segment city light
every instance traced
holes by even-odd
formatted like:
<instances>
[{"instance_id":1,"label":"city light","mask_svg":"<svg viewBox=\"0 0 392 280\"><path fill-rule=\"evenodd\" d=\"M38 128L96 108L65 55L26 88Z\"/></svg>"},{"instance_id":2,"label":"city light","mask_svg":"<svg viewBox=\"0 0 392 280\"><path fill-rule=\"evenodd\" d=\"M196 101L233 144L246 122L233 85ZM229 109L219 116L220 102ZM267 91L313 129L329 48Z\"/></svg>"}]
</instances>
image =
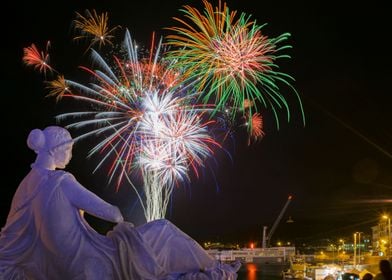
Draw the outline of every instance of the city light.
<instances>
[{"instance_id":1,"label":"city light","mask_svg":"<svg viewBox=\"0 0 392 280\"><path fill-rule=\"evenodd\" d=\"M389 215L384 214L381 218L387 220L387 226L388 242L388 248L387 253L388 257L390 257L392 256L391 235L391 221Z\"/></svg>"},{"instance_id":2,"label":"city light","mask_svg":"<svg viewBox=\"0 0 392 280\"><path fill-rule=\"evenodd\" d=\"M354 235L353 253L353 265L355 269L356 267L356 266L360 264L361 258L361 233L363 232L355 232ZM358 251L358 256L357 253L357 249Z\"/></svg>"}]
</instances>

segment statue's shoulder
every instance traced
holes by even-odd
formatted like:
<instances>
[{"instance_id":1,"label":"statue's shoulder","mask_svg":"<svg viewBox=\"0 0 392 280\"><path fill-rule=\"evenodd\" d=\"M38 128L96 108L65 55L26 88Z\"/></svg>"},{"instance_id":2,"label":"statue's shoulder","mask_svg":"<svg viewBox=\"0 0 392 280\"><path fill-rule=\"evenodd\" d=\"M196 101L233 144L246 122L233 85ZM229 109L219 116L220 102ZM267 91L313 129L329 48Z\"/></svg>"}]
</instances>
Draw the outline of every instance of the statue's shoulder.
<instances>
[{"instance_id":1,"label":"statue's shoulder","mask_svg":"<svg viewBox=\"0 0 392 280\"><path fill-rule=\"evenodd\" d=\"M51 178L57 180L62 180L66 179L75 180L75 177L70 173L66 171L62 170L53 170L50 174Z\"/></svg>"},{"instance_id":2,"label":"statue's shoulder","mask_svg":"<svg viewBox=\"0 0 392 280\"><path fill-rule=\"evenodd\" d=\"M54 170L50 172L48 180L49 184L51 185L51 189L54 190L60 188L65 185L67 185L72 182L76 180L74 176L70 173L63 170Z\"/></svg>"}]
</instances>

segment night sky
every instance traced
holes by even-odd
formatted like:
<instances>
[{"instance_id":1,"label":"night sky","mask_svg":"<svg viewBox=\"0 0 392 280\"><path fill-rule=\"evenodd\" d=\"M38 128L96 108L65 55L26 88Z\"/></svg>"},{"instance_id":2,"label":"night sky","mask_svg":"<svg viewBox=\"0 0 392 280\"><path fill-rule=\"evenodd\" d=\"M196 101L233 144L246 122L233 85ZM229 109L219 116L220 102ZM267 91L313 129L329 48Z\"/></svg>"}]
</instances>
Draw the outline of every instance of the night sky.
<instances>
[{"instance_id":1,"label":"night sky","mask_svg":"<svg viewBox=\"0 0 392 280\"><path fill-rule=\"evenodd\" d=\"M200 241L206 240L243 242L260 241L263 226L271 227L290 194L294 197L272 239L291 240L298 243L316 239L349 236L356 231L370 232L370 227L376 224L381 214L389 210L392 215L392 122L390 78L391 74L390 16L386 7L374 1L343 7L342 2L316 1L232 1L227 2L231 9L250 14L259 24L269 23L263 30L267 36L275 37L285 32L291 33L288 43L294 47L286 52L293 58L278 62L281 71L297 78L293 84L301 96L306 116L306 126L301 124L298 105L294 101L290 105L293 116L291 123L283 122L280 131L276 129L273 119L267 114L264 120L266 136L259 143L248 147L243 134L238 130L234 141L225 144L232 157L218 152L212 171L206 171L189 185L176 188L167 218L192 237ZM0 225L4 225L12 197L19 183L28 172L35 155L26 145L26 139L30 130L56 124L54 116L67 108L47 97L41 74L22 64L23 48L35 43L43 49L47 39L51 41L51 63L64 74L77 75L77 66L87 61L83 53L87 43L72 43L71 21L75 18L75 12L83 13L86 8L109 13L109 24L128 28L136 41L148 48L152 31L164 36L164 28L174 24L172 17L182 15L178 10L186 3L202 9L201 1L112 1L31 1L2 4L2 94L3 182L0 191ZM68 168L82 184L108 201L119 206L127 220L139 224L143 222L142 214L135 203L135 195L125 186L116 194L113 185L106 185L105 171L101 170L92 175L97 159L86 159L87 152L94 142L90 140L74 146L74 156ZM111 226L92 220L99 231ZM121 42L123 30L116 33ZM295 223L285 223L290 216ZM12 19L5 21L5 13ZM290 90L283 87L289 96Z\"/></svg>"}]
</instances>

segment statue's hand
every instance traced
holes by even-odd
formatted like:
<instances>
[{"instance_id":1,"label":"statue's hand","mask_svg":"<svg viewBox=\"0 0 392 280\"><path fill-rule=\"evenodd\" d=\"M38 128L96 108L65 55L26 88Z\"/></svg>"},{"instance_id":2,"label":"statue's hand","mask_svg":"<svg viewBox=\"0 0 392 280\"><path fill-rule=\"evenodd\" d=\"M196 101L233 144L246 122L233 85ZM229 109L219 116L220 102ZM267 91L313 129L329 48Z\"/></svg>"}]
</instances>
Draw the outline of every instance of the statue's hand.
<instances>
[{"instance_id":1,"label":"statue's hand","mask_svg":"<svg viewBox=\"0 0 392 280\"><path fill-rule=\"evenodd\" d=\"M124 219L122 215L120 215L116 218L115 222L117 223L121 223L124 222Z\"/></svg>"},{"instance_id":2,"label":"statue's hand","mask_svg":"<svg viewBox=\"0 0 392 280\"><path fill-rule=\"evenodd\" d=\"M134 227L134 224L131 222L125 221L121 222L127 225L127 226Z\"/></svg>"}]
</instances>

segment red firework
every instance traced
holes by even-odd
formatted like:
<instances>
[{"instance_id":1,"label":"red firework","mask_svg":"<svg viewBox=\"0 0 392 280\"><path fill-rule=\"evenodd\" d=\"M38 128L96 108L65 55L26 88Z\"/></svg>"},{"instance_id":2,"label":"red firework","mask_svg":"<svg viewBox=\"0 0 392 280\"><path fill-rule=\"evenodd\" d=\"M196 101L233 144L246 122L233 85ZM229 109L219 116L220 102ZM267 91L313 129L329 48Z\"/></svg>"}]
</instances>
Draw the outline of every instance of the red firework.
<instances>
[{"instance_id":1,"label":"red firework","mask_svg":"<svg viewBox=\"0 0 392 280\"><path fill-rule=\"evenodd\" d=\"M265 134L263 130L263 119L261 114L259 113L254 113L249 121L248 125L250 126L250 129L248 141L248 145L252 144L251 143L251 142L255 142L261 139Z\"/></svg>"},{"instance_id":2,"label":"red firework","mask_svg":"<svg viewBox=\"0 0 392 280\"><path fill-rule=\"evenodd\" d=\"M30 47L26 47L23 49L24 53L23 57L23 61L26 65L34 67L34 69L38 69L39 71L40 72L46 74L47 71L53 71L53 69L49 64L49 55L48 50L50 46L50 42L48 41L46 45L46 50L44 51L39 51L35 44L33 42Z\"/></svg>"}]
</instances>

